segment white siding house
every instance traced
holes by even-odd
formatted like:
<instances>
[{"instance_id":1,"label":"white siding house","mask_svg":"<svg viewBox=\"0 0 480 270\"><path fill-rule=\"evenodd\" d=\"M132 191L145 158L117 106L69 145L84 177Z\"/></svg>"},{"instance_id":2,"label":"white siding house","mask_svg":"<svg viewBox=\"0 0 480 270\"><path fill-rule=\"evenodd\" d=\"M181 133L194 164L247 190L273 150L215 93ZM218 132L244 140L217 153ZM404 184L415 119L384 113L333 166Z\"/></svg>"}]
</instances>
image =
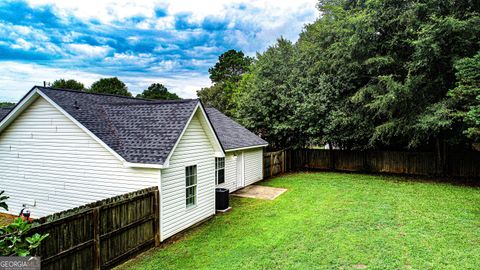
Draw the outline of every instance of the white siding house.
<instances>
[{"instance_id":1,"label":"white siding house","mask_svg":"<svg viewBox=\"0 0 480 270\"><path fill-rule=\"evenodd\" d=\"M213 108L206 108L208 115L225 151L225 177L224 182L216 185L220 188L225 188L232 192L263 179L263 150L267 143L263 140L226 116Z\"/></svg>"},{"instance_id":2,"label":"white siding house","mask_svg":"<svg viewBox=\"0 0 480 270\"><path fill-rule=\"evenodd\" d=\"M217 184L217 188L224 188L229 189L230 193L235 191L239 188L237 185L237 154L235 153L226 153L225 158L225 182L223 183Z\"/></svg>"},{"instance_id":3,"label":"white siding house","mask_svg":"<svg viewBox=\"0 0 480 270\"><path fill-rule=\"evenodd\" d=\"M18 214L23 204L36 205L32 210L34 216L39 217L65 210L98 200L134 191L139 189L158 185L160 174L160 169L136 168L129 168L125 166L101 145L89 136L42 97L38 97L17 119L0 134L0 189L5 190L9 197L10 214Z\"/></svg>"},{"instance_id":4,"label":"white siding house","mask_svg":"<svg viewBox=\"0 0 480 270\"><path fill-rule=\"evenodd\" d=\"M6 115L0 115L0 187L9 197L10 214L17 215L26 204L32 212L32 217L37 218L99 200L152 186L158 186L160 191L160 235L162 241L175 234L215 214L215 187L227 187L231 192L262 179L262 158L265 142L216 110L210 108L205 109L198 100L164 101L152 101L107 95L91 94L69 90L35 87ZM224 183L216 185L218 169L216 165L218 160L224 160ZM229 132L234 132L234 143Z\"/></svg>"},{"instance_id":5,"label":"white siding house","mask_svg":"<svg viewBox=\"0 0 480 270\"><path fill-rule=\"evenodd\" d=\"M162 170L161 185L161 224L162 240L181 231L198 222L210 216L215 214L215 182L214 169L215 165L214 150L199 120L199 113L197 113L190 123L171 158L170 165L167 169ZM197 166L197 193L196 204L190 207L186 207L185 190L185 171L187 166Z\"/></svg>"},{"instance_id":6,"label":"white siding house","mask_svg":"<svg viewBox=\"0 0 480 270\"><path fill-rule=\"evenodd\" d=\"M257 148L245 150L236 150L227 152L225 156L225 183L217 184L217 188L224 188L229 189L230 193L259 181L263 179L263 147L257 147Z\"/></svg>"},{"instance_id":7,"label":"white siding house","mask_svg":"<svg viewBox=\"0 0 480 270\"><path fill-rule=\"evenodd\" d=\"M258 181L262 180L263 176L263 148L257 148L244 151L245 159L245 186L250 185Z\"/></svg>"}]
</instances>

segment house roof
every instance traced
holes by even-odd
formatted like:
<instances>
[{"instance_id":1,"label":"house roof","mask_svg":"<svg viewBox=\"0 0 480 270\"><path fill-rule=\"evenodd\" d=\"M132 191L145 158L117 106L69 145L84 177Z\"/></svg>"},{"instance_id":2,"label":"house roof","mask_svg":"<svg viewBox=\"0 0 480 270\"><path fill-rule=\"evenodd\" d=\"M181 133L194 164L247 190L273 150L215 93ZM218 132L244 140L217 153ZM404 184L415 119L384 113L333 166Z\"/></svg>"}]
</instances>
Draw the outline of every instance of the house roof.
<instances>
[{"instance_id":1,"label":"house roof","mask_svg":"<svg viewBox=\"0 0 480 270\"><path fill-rule=\"evenodd\" d=\"M36 87L42 92L127 161L132 163L163 164L177 141L199 101L195 99L191 99L175 101L155 101L110 95L86 93L81 91L63 90L41 87Z\"/></svg>"},{"instance_id":2,"label":"house roof","mask_svg":"<svg viewBox=\"0 0 480 270\"><path fill-rule=\"evenodd\" d=\"M32 90L37 89L97 137L110 148L128 162L135 163L154 164L163 165L179 139L192 114L200 103L199 99L170 100L158 101L103 94L88 93L80 91L59 89L36 86ZM219 141L224 149L242 148L265 144L267 143L229 118L213 108L207 108L206 113ZM3 108L0 112L0 120L4 119Z\"/></svg>"},{"instance_id":3,"label":"house roof","mask_svg":"<svg viewBox=\"0 0 480 270\"><path fill-rule=\"evenodd\" d=\"M0 121L13 109L11 108L0 108Z\"/></svg>"},{"instance_id":4,"label":"house roof","mask_svg":"<svg viewBox=\"0 0 480 270\"><path fill-rule=\"evenodd\" d=\"M268 144L267 142L251 132L247 129L222 113L216 109L212 107L208 107L206 110L207 114L224 149L227 150L246 148L254 146L264 146Z\"/></svg>"}]
</instances>

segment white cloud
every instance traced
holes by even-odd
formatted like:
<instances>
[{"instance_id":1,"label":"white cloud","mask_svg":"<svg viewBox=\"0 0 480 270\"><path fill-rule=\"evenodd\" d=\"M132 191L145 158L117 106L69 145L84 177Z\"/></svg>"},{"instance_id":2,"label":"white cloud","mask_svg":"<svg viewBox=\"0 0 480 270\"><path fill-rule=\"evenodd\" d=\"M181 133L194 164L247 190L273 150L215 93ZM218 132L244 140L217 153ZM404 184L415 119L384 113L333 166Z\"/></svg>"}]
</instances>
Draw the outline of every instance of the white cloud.
<instances>
[{"instance_id":1,"label":"white cloud","mask_svg":"<svg viewBox=\"0 0 480 270\"><path fill-rule=\"evenodd\" d=\"M70 79L70 78L79 80L85 84L89 85L102 76L99 75L76 70L66 69L52 68L39 65L14 62L2 62L2 71L0 74L0 101L7 101L16 102L24 95L35 85L43 85L43 81L52 82L57 79L61 78Z\"/></svg>"},{"instance_id":2,"label":"white cloud","mask_svg":"<svg viewBox=\"0 0 480 270\"><path fill-rule=\"evenodd\" d=\"M216 54L231 46L253 56L256 51L262 51L282 35L288 39L295 40L304 23L313 21L317 15L316 4L318 0L258 0L254 1L242 0L135 0L26 0L33 8L48 5L52 6L55 13L65 22L70 21L72 16L86 23L88 32L83 33L81 28L64 28L65 32L10 24L0 23L0 36L9 37L9 44L3 44L55 56L54 60L41 63L49 66L19 62L1 62L0 81L0 100L17 100L34 85L60 78L76 79L88 85L99 78L117 76L126 83L132 92L138 93L154 82L162 83L182 97L191 99L197 95L194 91L211 84L205 71L216 62ZM188 14L187 19L190 23L200 24L206 17L221 21L225 20L228 30L224 32L209 31L204 29L183 30L175 29L175 15ZM110 35L130 28L150 29L127 32L129 36L124 50L114 52L115 43L107 43L110 39L114 42L117 35ZM151 33L155 49L135 51L142 38L150 38L146 33ZM84 35L91 37L100 44L111 45L95 46L84 40L78 38ZM166 10L166 16L157 19L154 12L158 8ZM144 20L127 20L134 16L144 17ZM100 25L90 24L90 20L100 21ZM53 44L53 39L61 40L60 45ZM181 52L177 52L181 48L188 48Z\"/></svg>"},{"instance_id":3,"label":"white cloud","mask_svg":"<svg viewBox=\"0 0 480 270\"><path fill-rule=\"evenodd\" d=\"M155 23L154 28L158 30L164 30L173 29L175 24L175 21L173 16L165 16L167 17L162 17L157 19Z\"/></svg>"},{"instance_id":4,"label":"white cloud","mask_svg":"<svg viewBox=\"0 0 480 270\"><path fill-rule=\"evenodd\" d=\"M152 19L155 15L155 8L159 8L166 9L169 16L182 13L191 13L189 20L200 22L207 16L211 16L227 18L234 13L242 13L242 9L237 8L241 5L245 5L248 9L254 9L260 11L256 16L257 21L264 26L281 19L286 14L302 12L306 10L310 10L315 13L316 9L317 0L259 0L255 1L225 0L172 0L168 1L162 0L84 0L80 1L76 0L27 0L33 7L48 4L55 7L61 15L66 16L71 13L78 18L87 20L94 19L104 23L110 23L116 20L123 20L135 16L141 16ZM173 26L171 23L171 18L167 19L162 18L158 21L167 22L166 26Z\"/></svg>"},{"instance_id":5,"label":"white cloud","mask_svg":"<svg viewBox=\"0 0 480 270\"><path fill-rule=\"evenodd\" d=\"M33 47L32 43L31 43L27 41L22 38L17 38L15 44L13 44L12 43L11 48L17 49L21 49L28 50Z\"/></svg>"},{"instance_id":6,"label":"white cloud","mask_svg":"<svg viewBox=\"0 0 480 270\"><path fill-rule=\"evenodd\" d=\"M76 70L46 67L41 65L12 62L2 62L2 71L0 74L0 101L18 102L34 85L43 85L43 81L52 82L60 78L77 80L84 83L87 88L95 81L101 78L117 76L117 74L97 74ZM124 81L132 93L137 94L141 92L145 89L152 83L162 83L171 91L176 93L183 98L196 98L196 90L210 85L210 81L207 75L195 73L191 73L187 75L176 75L168 77L156 76L118 76L123 81Z\"/></svg>"},{"instance_id":7,"label":"white cloud","mask_svg":"<svg viewBox=\"0 0 480 270\"><path fill-rule=\"evenodd\" d=\"M67 46L70 50L70 51L79 56L86 57L90 57L99 58L104 57L108 55L108 53L112 51L112 48L111 48L107 46L94 46L87 44L68 44Z\"/></svg>"},{"instance_id":8,"label":"white cloud","mask_svg":"<svg viewBox=\"0 0 480 270\"><path fill-rule=\"evenodd\" d=\"M16 39L20 38L31 41L36 41L45 42L49 40L48 36L44 31L40 29L36 29L30 26L25 26L15 25L7 23L0 23L0 35L3 37L8 37L11 39Z\"/></svg>"}]
</instances>

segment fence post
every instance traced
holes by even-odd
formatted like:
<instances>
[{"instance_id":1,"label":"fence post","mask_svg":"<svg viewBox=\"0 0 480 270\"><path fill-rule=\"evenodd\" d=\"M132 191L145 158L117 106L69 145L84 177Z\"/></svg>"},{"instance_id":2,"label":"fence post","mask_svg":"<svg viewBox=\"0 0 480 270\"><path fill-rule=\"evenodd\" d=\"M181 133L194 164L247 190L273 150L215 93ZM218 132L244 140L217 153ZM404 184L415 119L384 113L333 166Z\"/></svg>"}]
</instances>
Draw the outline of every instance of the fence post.
<instances>
[{"instance_id":1,"label":"fence post","mask_svg":"<svg viewBox=\"0 0 480 270\"><path fill-rule=\"evenodd\" d=\"M94 239L93 252L93 263L94 269L101 269L100 246L100 209L101 207L97 207L93 208L93 235Z\"/></svg>"},{"instance_id":2,"label":"fence post","mask_svg":"<svg viewBox=\"0 0 480 270\"><path fill-rule=\"evenodd\" d=\"M274 156L271 152L270 154L270 177L274 176L273 175L274 157L273 159Z\"/></svg>"},{"instance_id":3,"label":"fence post","mask_svg":"<svg viewBox=\"0 0 480 270\"><path fill-rule=\"evenodd\" d=\"M154 200L153 206L154 216L155 216L154 221L154 229L155 245L156 247L160 246L160 231L159 216L160 212L159 201L159 191L157 188L154 192L153 200Z\"/></svg>"}]
</instances>

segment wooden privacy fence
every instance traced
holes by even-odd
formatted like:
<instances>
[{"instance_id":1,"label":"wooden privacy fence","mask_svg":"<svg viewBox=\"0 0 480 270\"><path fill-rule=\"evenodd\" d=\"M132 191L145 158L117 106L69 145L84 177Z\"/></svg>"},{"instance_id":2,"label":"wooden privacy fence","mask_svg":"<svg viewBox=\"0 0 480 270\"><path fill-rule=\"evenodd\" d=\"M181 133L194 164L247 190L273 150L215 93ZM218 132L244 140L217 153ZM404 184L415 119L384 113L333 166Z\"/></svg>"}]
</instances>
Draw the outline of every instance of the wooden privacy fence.
<instances>
[{"instance_id":1,"label":"wooden privacy fence","mask_svg":"<svg viewBox=\"0 0 480 270\"><path fill-rule=\"evenodd\" d=\"M268 152L264 153L263 158L263 177L266 178L274 176L286 172L286 154L287 156L286 150L280 150L282 151L272 152Z\"/></svg>"},{"instance_id":2,"label":"wooden privacy fence","mask_svg":"<svg viewBox=\"0 0 480 270\"><path fill-rule=\"evenodd\" d=\"M264 154L264 177L266 178L279 173L279 170L271 169L271 164L272 156L282 153L283 159L279 158L274 166L277 168L284 168L282 172L307 169L333 170L362 172L406 174L415 175L438 175L455 177L480 178L480 152L470 151L449 151L444 160L440 162L434 152L413 152L391 151L359 151L337 150L311 149L299 149L297 150L287 150Z\"/></svg>"},{"instance_id":3,"label":"wooden privacy fence","mask_svg":"<svg viewBox=\"0 0 480 270\"><path fill-rule=\"evenodd\" d=\"M49 233L49 237L44 240L35 254L42 257L42 269L109 269L123 262L136 253L159 244L160 242L159 222L158 187L153 187L114 197L83 206L58 213L39 219L33 229L32 233Z\"/></svg>"}]
</instances>

